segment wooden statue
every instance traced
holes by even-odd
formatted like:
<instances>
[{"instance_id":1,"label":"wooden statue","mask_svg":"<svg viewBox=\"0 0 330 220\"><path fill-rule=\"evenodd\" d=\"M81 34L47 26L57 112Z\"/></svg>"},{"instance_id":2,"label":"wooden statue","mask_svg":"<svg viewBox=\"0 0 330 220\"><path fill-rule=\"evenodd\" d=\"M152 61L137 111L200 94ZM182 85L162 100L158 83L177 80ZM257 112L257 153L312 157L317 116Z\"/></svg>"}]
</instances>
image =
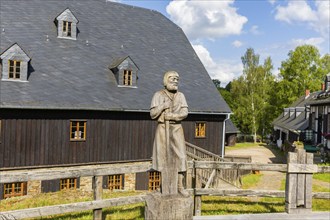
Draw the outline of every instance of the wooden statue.
<instances>
[{"instance_id":1,"label":"wooden statue","mask_svg":"<svg viewBox=\"0 0 330 220\"><path fill-rule=\"evenodd\" d=\"M158 123L155 136L153 148L153 169L162 172L162 184L161 186L163 194L173 194L180 193L185 195L183 180L187 169L186 150L184 135L183 129L180 122L188 116L188 106L184 94L178 91L179 75L176 71L169 71L164 74L164 89L155 93L151 102L150 114L152 119L156 119Z\"/></svg>"},{"instance_id":2,"label":"wooden statue","mask_svg":"<svg viewBox=\"0 0 330 220\"><path fill-rule=\"evenodd\" d=\"M188 116L188 107L184 94L178 91L179 74L174 71L169 71L164 74L164 89L156 92L152 98L150 112L151 118L157 120L158 123L154 140L152 164L153 169L161 172L161 193L158 192L149 194L146 199L145 220L174 220L178 219L189 220L193 219L193 201L188 192L184 190L184 183L183 185L184 176L187 170L186 148L183 129L180 122Z\"/></svg>"}]
</instances>

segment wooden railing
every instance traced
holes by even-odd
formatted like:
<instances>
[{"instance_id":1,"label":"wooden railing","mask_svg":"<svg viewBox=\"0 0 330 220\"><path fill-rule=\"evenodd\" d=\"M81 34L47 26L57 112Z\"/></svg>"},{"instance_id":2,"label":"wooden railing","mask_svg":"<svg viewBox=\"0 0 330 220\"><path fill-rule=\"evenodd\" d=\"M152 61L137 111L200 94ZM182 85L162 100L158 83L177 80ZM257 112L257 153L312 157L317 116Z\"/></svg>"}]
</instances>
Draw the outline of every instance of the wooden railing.
<instances>
[{"instance_id":1,"label":"wooden railing","mask_svg":"<svg viewBox=\"0 0 330 220\"><path fill-rule=\"evenodd\" d=\"M146 195L142 195L118 198L114 199L102 199L102 176L109 175L130 173L147 172L151 167L151 162L142 162L140 163L110 165L81 166L73 167L63 167L43 169L8 171L0 171L0 183L4 183L39 180L49 180L63 178L70 178L88 176L93 176L94 201L83 202L27 209L10 211L0 212L0 219L13 219L34 218L66 213L94 210L94 219L99 219L102 214L102 208L120 205L129 204L140 202L144 202ZM217 161L190 161L188 164L189 169L193 169L194 189L187 189L195 198L195 215L201 214L201 197L205 195L234 196L283 197L287 198L289 190L287 187L286 191L254 190L244 190L238 189L234 190L218 189L214 188L212 189L202 188L200 179L198 173L204 169L235 170L244 171L253 170L286 172L287 174L304 173L312 174L316 172L321 173L330 173L330 166L320 167L316 165L296 164L268 164L240 163ZM330 193L313 193L311 197L316 198L330 199Z\"/></svg>"},{"instance_id":2,"label":"wooden railing","mask_svg":"<svg viewBox=\"0 0 330 220\"><path fill-rule=\"evenodd\" d=\"M227 170L219 169L204 169L200 174L201 179L203 184L206 188L215 188L219 187L222 183L222 181L226 182L236 187L241 187L241 176L252 171L244 171L236 169L225 169ZM188 160L201 161L205 161L228 162L247 162L247 163L251 162L251 156L236 156L238 157L233 156L222 158L220 156L187 142L186 143L186 148Z\"/></svg>"}]
</instances>

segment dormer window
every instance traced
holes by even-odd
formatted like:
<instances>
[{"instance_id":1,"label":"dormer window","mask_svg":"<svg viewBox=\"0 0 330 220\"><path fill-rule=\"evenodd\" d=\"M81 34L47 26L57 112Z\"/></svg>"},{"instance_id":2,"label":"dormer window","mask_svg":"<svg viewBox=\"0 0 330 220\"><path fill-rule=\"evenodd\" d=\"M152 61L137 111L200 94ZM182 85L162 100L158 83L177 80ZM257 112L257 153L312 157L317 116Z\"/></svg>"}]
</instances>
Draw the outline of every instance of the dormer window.
<instances>
[{"instance_id":1,"label":"dormer window","mask_svg":"<svg viewBox=\"0 0 330 220\"><path fill-rule=\"evenodd\" d=\"M30 59L28 55L22 50L19 45L15 43L15 44L10 47L0 55L2 69L1 80L18 81L23 81L23 82L28 80L28 66Z\"/></svg>"},{"instance_id":2,"label":"dormer window","mask_svg":"<svg viewBox=\"0 0 330 220\"><path fill-rule=\"evenodd\" d=\"M133 80L132 82L133 72L130 70L124 70L123 79L123 85L128 86L132 86L132 84Z\"/></svg>"},{"instance_id":3,"label":"dormer window","mask_svg":"<svg viewBox=\"0 0 330 220\"><path fill-rule=\"evenodd\" d=\"M70 37L71 37L72 22L64 21L63 22L63 36Z\"/></svg>"},{"instance_id":4,"label":"dormer window","mask_svg":"<svg viewBox=\"0 0 330 220\"><path fill-rule=\"evenodd\" d=\"M62 38L76 40L77 36L77 25L79 21L78 20L71 11L71 10L67 8L67 9L62 12L59 16L57 16L55 20L55 24L57 25L58 34L58 38Z\"/></svg>"},{"instance_id":5,"label":"dormer window","mask_svg":"<svg viewBox=\"0 0 330 220\"><path fill-rule=\"evenodd\" d=\"M21 61L11 60L9 60L9 74L8 78L11 79L20 79L21 63Z\"/></svg>"},{"instance_id":6,"label":"dormer window","mask_svg":"<svg viewBox=\"0 0 330 220\"><path fill-rule=\"evenodd\" d=\"M114 74L117 81L119 87L126 87L137 88L137 83L138 75L137 77L138 68L131 58L128 55L127 57L116 59L109 68L111 69Z\"/></svg>"}]
</instances>

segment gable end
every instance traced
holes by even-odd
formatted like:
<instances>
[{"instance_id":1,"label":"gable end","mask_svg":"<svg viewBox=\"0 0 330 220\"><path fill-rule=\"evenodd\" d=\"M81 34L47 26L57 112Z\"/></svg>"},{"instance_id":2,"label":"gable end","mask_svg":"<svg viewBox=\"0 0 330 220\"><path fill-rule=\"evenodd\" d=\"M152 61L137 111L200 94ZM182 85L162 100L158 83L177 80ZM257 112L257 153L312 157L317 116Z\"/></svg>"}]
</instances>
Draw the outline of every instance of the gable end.
<instances>
[{"instance_id":1,"label":"gable end","mask_svg":"<svg viewBox=\"0 0 330 220\"><path fill-rule=\"evenodd\" d=\"M31 59L17 43L15 43L0 55L1 63L1 80L27 81L28 79L28 64Z\"/></svg>"},{"instance_id":2,"label":"gable end","mask_svg":"<svg viewBox=\"0 0 330 220\"><path fill-rule=\"evenodd\" d=\"M71 11L71 10L67 8L58 16L57 16L55 20L55 24L57 25L57 36L58 38L62 38L76 40L77 38L77 25L79 21L78 20Z\"/></svg>"}]
</instances>

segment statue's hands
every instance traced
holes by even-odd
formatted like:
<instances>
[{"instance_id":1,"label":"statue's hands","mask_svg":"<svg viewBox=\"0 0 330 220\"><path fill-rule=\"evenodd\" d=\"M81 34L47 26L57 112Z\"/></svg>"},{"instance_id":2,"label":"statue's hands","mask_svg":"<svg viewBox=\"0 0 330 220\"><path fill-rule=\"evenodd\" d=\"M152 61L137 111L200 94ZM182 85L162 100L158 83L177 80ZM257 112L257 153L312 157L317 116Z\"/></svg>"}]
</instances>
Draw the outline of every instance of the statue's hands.
<instances>
[{"instance_id":1,"label":"statue's hands","mask_svg":"<svg viewBox=\"0 0 330 220\"><path fill-rule=\"evenodd\" d=\"M173 114L174 113L165 113L164 116L164 118L166 121L175 120L175 118Z\"/></svg>"}]
</instances>

